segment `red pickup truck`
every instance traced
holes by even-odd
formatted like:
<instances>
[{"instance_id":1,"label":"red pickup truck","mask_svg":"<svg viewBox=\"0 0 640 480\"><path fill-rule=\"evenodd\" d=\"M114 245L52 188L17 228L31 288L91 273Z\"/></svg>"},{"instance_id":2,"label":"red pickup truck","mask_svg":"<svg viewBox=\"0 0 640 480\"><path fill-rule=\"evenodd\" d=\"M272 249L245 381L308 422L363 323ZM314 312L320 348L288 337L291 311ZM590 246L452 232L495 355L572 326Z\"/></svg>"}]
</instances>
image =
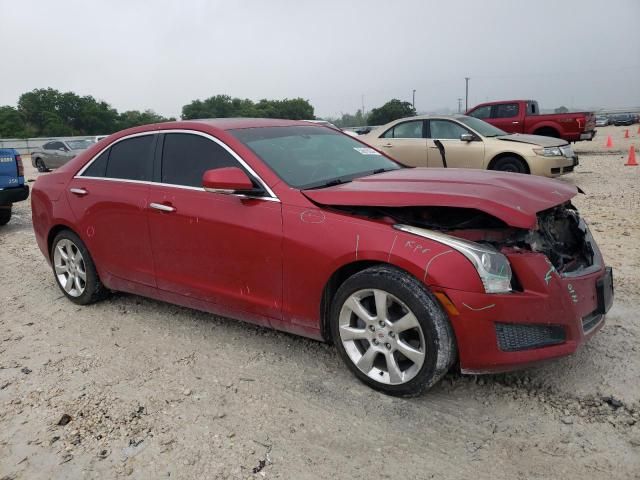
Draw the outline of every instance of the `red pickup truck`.
<instances>
[{"instance_id":1,"label":"red pickup truck","mask_svg":"<svg viewBox=\"0 0 640 480\"><path fill-rule=\"evenodd\" d=\"M550 114L540 114L538 102L530 100L510 100L485 103L476 106L467 111L466 114L483 120L509 133L520 133L540 135L561 138L570 142L574 142L582 140L592 140L596 134L595 125L595 115L591 112L581 112Z\"/></svg>"}]
</instances>

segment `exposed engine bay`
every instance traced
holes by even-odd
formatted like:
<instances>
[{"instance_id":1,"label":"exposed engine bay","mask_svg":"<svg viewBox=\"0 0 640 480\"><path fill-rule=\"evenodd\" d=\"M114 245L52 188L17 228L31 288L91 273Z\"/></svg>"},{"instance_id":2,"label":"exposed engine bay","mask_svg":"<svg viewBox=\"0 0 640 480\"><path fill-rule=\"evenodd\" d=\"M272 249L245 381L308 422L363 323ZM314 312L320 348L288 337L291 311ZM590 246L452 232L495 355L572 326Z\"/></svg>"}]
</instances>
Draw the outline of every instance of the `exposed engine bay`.
<instances>
[{"instance_id":1,"label":"exposed engine bay","mask_svg":"<svg viewBox=\"0 0 640 480\"><path fill-rule=\"evenodd\" d=\"M505 248L543 253L559 273L577 272L594 264L595 254L588 228L570 201L537 214L537 229L529 230L511 227L496 217L475 209L448 207L342 207L337 209L356 215L372 218L388 219L390 222L404 224L437 231L476 242L489 244L498 250Z\"/></svg>"}]
</instances>

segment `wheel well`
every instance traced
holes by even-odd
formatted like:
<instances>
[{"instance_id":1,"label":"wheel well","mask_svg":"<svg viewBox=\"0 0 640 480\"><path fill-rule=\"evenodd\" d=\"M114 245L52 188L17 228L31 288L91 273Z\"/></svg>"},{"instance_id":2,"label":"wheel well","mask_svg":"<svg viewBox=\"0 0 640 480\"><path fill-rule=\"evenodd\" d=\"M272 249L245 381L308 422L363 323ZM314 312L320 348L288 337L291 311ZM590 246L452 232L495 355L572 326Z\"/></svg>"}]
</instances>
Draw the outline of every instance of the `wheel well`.
<instances>
[{"instance_id":1,"label":"wheel well","mask_svg":"<svg viewBox=\"0 0 640 480\"><path fill-rule=\"evenodd\" d=\"M51 253L52 245L54 239L61 231L66 230L73 231L72 229L65 225L55 225L49 232L47 239L47 251L50 257Z\"/></svg>"},{"instance_id":2,"label":"wheel well","mask_svg":"<svg viewBox=\"0 0 640 480\"><path fill-rule=\"evenodd\" d=\"M525 166L527 174L531 172L528 164L525 159L521 156L517 154L513 153L504 152L499 154L492 158L487 168L489 170L493 170L496 162L500 159L509 157L518 159L518 160L522 161Z\"/></svg>"},{"instance_id":3,"label":"wheel well","mask_svg":"<svg viewBox=\"0 0 640 480\"><path fill-rule=\"evenodd\" d=\"M558 138L560 137L559 133L555 128L551 127L542 127L534 131L535 136L536 135L547 136L551 137Z\"/></svg>"}]
</instances>

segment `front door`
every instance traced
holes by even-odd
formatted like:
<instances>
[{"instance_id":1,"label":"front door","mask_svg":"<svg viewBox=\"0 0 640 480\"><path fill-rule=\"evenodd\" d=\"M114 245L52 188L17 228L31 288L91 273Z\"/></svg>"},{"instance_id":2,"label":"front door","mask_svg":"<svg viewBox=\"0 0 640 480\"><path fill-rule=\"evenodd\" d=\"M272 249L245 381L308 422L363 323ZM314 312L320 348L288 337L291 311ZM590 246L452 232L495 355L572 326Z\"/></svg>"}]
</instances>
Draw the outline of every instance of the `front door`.
<instances>
[{"instance_id":1,"label":"front door","mask_svg":"<svg viewBox=\"0 0 640 480\"><path fill-rule=\"evenodd\" d=\"M520 106L519 103L505 103L492 106L491 124L507 132L516 133L523 133L524 129L524 126L521 121L521 116L523 119L525 115L521 115L519 110Z\"/></svg>"},{"instance_id":2,"label":"front door","mask_svg":"<svg viewBox=\"0 0 640 480\"><path fill-rule=\"evenodd\" d=\"M153 158L156 136L151 134L124 139L114 144L86 167L81 174L71 180L66 194L79 226L79 233L91 253L101 276L114 276L121 279L149 286L155 286L153 262L151 251L146 209L149 182L152 178Z\"/></svg>"},{"instance_id":3,"label":"front door","mask_svg":"<svg viewBox=\"0 0 640 480\"><path fill-rule=\"evenodd\" d=\"M154 206L147 209L153 256L155 261L157 285L159 289L219 305L221 312L231 311L244 320L261 322L265 318L280 318L282 298L282 218L280 201L269 196L252 198L237 195L206 192L201 186L203 171L230 166L244 167L226 147L210 136L194 133L166 133L162 140L161 170L156 179L159 183L150 185L148 204Z\"/></svg>"},{"instance_id":4,"label":"front door","mask_svg":"<svg viewBox=\"0 0 640 480\"><path fill-rule=\"evenodd\" d=\"M464 141L460 139L461 135L467 133L473 133L458 123L447 119L431 119L429 122L428 134L429 138L427 141L428 161L428 167L444 167L441 153L435 144L434 140L440 140L445 150L445 155L448 168L474 168L481 169L486 168L484 160L484 144L481 139L474 135L474 141Z\"/></svg>"}]
</instances>

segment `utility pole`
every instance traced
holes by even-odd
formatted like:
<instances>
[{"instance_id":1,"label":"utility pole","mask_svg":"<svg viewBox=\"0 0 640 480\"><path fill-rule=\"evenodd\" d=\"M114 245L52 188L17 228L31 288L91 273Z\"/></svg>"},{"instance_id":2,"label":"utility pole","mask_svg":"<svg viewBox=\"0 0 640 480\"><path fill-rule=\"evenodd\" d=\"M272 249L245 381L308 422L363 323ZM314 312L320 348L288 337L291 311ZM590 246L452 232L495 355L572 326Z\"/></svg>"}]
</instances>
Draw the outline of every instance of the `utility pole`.
<instances>
[{"instance_id":1,"label":"utility pole","mask_svg":"<svg viewBox=\"0 0 640 480\"><path fill-rule=\"evenodd\" d=\"M417 90L413 89L412 94L412 104L414 111L415 109L415 95L416 91Z\"/></svg>"},{"instance_id":2,"label":"utility pole","mask_svg":"<svg viewBox=\"0 0 640 480\"><path fill-rule=\"evenodd\" d=\"M365 113L364 98L364 94L362 94L361 97L362 110L362 114L363 118L365 117Z\"/></svg>"},{"instance_id":3,"label":"utility pole","mask_svg":"<svg viewBox=\"0 0 640 480\"><path fill-rule=\"evenodd\" d=\"M461 113L461 106L462 98L460 97L458 97L458 113Z\"/></svg>"},{"instance_id":4,"label":"utility pole","mask_svg":"<svg viewBox=\"0 0 640 480\"><path fill-rule=\"evenodd\" d=\"M468 109L468 90L470 77L465 77L465 113Z\"/></svg>"}]
</instances>

